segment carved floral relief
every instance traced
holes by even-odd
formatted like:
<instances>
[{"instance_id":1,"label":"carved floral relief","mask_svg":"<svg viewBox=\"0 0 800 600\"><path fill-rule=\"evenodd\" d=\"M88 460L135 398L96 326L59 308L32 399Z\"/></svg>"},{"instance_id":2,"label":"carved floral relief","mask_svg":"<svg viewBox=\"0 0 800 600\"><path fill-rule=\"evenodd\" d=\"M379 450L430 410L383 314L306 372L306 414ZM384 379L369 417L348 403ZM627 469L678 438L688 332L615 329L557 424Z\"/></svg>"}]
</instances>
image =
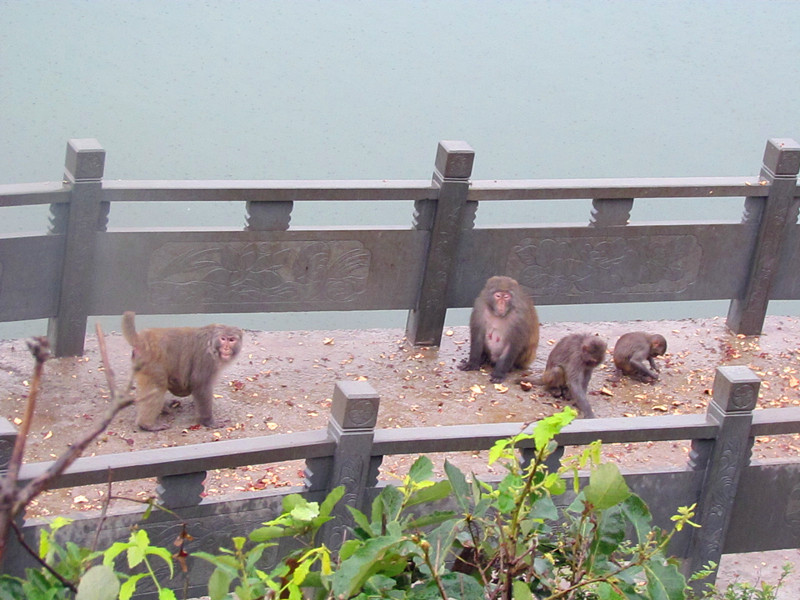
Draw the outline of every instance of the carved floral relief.
<instances>
[{"instance_id":1,"label":"carved floral relief","mask_svg":"<svg viewBox=\"0 0 800 600\"><path fill-rule=\"evenodd\" d=\"M156 304L183 304L199 302L211 304L282 302L317 301L346 303L365 292L372 254L358 241L289 241L283 242L226 243L212 246L202 242L180 242L164 244L153 253L148 270L148 285L150 301Z\"/></svg>"},{"instance_id":2,"label":"carved floral relief","mask_svg":"<svg viewBox=\"0 0 800 600\"><path fill-rule=\"evenodd\" d=\"M522 285L544 295L566 295L592 292L601 294L671 292L684 291L696 280L702 256L702 248L694 235L653 235L645 237L577 237L573 239L525 239L513 248L508 260L506 272L517 279Z\"/></svg>"}]
</instances>

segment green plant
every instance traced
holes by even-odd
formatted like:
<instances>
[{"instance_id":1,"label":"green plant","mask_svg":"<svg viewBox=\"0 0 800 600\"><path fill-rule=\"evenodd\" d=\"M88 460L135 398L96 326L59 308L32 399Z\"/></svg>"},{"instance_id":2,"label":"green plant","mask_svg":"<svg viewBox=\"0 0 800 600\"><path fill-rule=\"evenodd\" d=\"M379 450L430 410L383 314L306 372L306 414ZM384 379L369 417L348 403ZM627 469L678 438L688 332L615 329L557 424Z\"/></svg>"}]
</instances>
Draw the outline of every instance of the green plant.
<instances>
[{"instance_id":1,"label":"green plant","mask_svg":"<svg viewBox=\"0 0 800 600\"><path fill-rule=\"evenodd\" d=\"M28 568L24 579L4 574L0 575L0 600L52 600L73 597L77 600L129 600L136 590L137 584L142 578L150 578L158 591L159 600L175 600L174 591L161 586L151 566L149 556L159 556L169 565L171 575L173 567L172 557L166 549L151 545L146 531L139 529L132 531L128 542L117 542L104 551L93 551L70 542L59 543L57 537L58 530L70 524L70 519L56 517L47 529L41 529L38 552L41 569ZM115 558L125 553L128 571L144 566L145 572L131 575L114 569Z\"/></svg>"},{"instance_id":2,"label":"green plant","mask_svg":"<svg viewBox=\"0 0 800 600\"><path fill-rule=\"evenodd\" d=\"M287 495L283 500L281 515L250 534L249 539L256 544L246 550L246 538L238 537L233 539L234 549L220 549L222 554L216 555L204 552L192 554L210 562L216 567L209 580L209 595L212 600L221 600L227 598L239 600L255 600L269 596L298 600L302 598L301 584L308 584L317 574L310 571L317 564L322 575L329 575L331 571L331 557L329 551L324 545L313 547L315 535L324 524L332 519L330 512L346 491L343 486L331 491L321 505L315 502L308 502L298 494ZM286 537L291 537L305 542L304 547L289 553L268 573L259 568L258 564L266 549L277 544L274 540Z\"/></svg>"},{"instance_id":3,"label":"green plant","mask_svg":"<svg viewBox=\"0 0 800 600\"><path fill-rule=\"evenodd\" d=\"M599 444L594 444L557 471L549 472L544 463L556 447L554 436L576 416L573 409L569 409L536 423L533 432L498 442L490 452L490 462L501 461L508 473L496 488L473 477L471 481L449 462L445 462L446 481L433 483L430 459L419 457L399 487L386 486L372 504L369 516L349 506L355 522L352 539L342 544L337 568L301 583L317 589L317 598L465 599L637 599L677 600L685 596L685 581L675 562L665 557L665 549L673 533L691 522L692 508L682 509L676 517L673 532L666 533L650 525L650 513L642 500L631 493L615 465L600 463ZM553 499L568 492L563 475L572 473L574 498L560 511ZM517 457L516 446L529 440L534 442L533 459L525 465ZM437 510L429 505L452 494L458 511ZM590 468L589 483L580 490L579 469ZM634 533L634 540L625 539L629 525Z\"/></svg>"},{"instance_id":4,"label":"green plant","mask_svg":"<svg viewBox=\"0 0 800 600\"><path fill-rule=\"evenodd\" d=\"M714 584L707 583L704 589L698 594L690 593L689 600L777 600L780 589L793 569L791 563L787 563L782 566L782 571L775 585L762 581L755 584L749 582L737 581L730 582L723 590L718 590ZM712 563L691 577L691 581L703 579L712 573L716 568L716 564Z\"/></svg>"}]
</instances>

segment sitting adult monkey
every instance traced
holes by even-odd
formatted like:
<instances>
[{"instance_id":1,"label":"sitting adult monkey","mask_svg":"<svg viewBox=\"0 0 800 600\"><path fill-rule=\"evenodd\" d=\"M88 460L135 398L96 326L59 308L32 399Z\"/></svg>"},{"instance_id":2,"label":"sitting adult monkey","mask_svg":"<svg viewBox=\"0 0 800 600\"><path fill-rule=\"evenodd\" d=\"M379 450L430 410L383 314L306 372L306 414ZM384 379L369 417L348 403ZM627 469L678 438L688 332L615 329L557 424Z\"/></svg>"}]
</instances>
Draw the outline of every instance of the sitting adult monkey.
<instances>
[{"instance_id":1,"label":"sitting adult monkey","mask_svg":"<svg viewBox=\"0 0 800 600\"><path fill-rule=\"evenodd\" d=\"M539 338L539 320L533 303L515 279L505 276L494 276L489 279L475 301L470 319L470 356L460 364L458 368L465 371L478 370L486 361L493 365L490 381L496 383L503 381L512 368L526 368L535 356Z\"/></svg>"},{"instance_id":2,"label":"sitting adult monkey","mask_svg":"<svg viewBox=\"0 0 800 600\"><path fill-rule=\"evenodd\" d=\"M122 331L125 338L132 347L132 364L137 393L137 413L136 424L143 430L156 431L168 428L170 424L157 420L164 409L164 395L167 390L178 397L194 396L199 423L209 427L214 426L212 411L212 390L217 376L221 369L231 363L240 352L243 334L242 330L236 327L215 324L202 327L179 327L147 329L137 332L135 328L135 314L129 311L124 313L122 320Z\"/></svg>"}]
</instances>

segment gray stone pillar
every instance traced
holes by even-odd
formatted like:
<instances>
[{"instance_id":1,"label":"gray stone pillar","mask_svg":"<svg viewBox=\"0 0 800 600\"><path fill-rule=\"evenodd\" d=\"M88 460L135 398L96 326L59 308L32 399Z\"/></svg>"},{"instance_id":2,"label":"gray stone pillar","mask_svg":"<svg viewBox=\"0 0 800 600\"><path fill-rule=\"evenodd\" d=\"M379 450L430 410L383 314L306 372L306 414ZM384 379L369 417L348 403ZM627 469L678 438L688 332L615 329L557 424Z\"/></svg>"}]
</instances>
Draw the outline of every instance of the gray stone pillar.
<instances>
[{"instance_id":1,"label":"gray stone pillar","mask_svg":"<svg viewBox=\"0 0 800 600\"><path fill-rule=\"evenodd\" d=\"M746 283L741 296L732 300L727 317L727 325L732 332L748 335L757 335L761 333L770 297L773 280L778 267L781 248L786 236L787 229L796 225L798 208L794 200L797 191L797 176L800 169L800 144L790 139L769 139L765 150L760 178L770 183L769 195L764 199L746 198L744 222L751 222L758 227L755 249Z\"/></svg>"},{"instance_id":2,"label":"gray stone pillar","mask_svg":"<svg viewBox=\"0 0 800 600\"><path fill-rule=\"evenodd\" d=\"M417 200L414 228L430 230L430 241L417 300L415 307L409 312L406 329L407 338L412 344L438 346L441 340L447 306L447 295L448 283L454 271L460 236L470 212L467 208L467 196L474 159L474 150L464 141L440 141L438 148L432 182L439 189L438 200Z\"/></svg>"},{"instance_id":3,"label":"gray stone pillar","mask_svg":"<svg viewBox=\"0 0 800 600\"><path fill-rule=\"evenodd\" d=\"M354 525L348 505L363 511L367 486L371 484L374 475L371 471L371 455L375 428L380 400L372 386L365 382L341 381L336 383L328 429L337 444L333 460L331 475L327 489L332 489L341 485L345 486L345 494L333 511L334 520L328 523L321 533L323 542L331 549L339 548L345 538L347 527Z\"/></svg>"},{"instance_id":4,"label":"gray stone pillar","mask_svg":"<svg viewBox=\"0 0 800 600\"><path fill-rule=\"evenodd\" d=\"M65 167L65 179L71 187L70 199L68 205L61 204L52 206L51 233L65 236L59 303L56 314L48 320L48 337L55 357L83 355L87 321L87 308L94 267L95 243L95 232L105 229L108 207L102 203L102 179L104 170L105 152L96 139L73 139L68 142Z\"/></svg>"},{"instance_id":5,"label":"gray stone pillar","mask_svg":"<svg viewBox=\"0 0 800 600\"><path fill-rule=\"evenodd\" d=\"M757 402L760 380L750 369L744 366L724 366L717 369L713 389L713 397L707 412L708 420L717 423L719 427L717 436L710 450L707 444L698 448L692 459L694 467L701 467L705 461L705 472L695 519L702 527L693 529L683 573L688 576L712 561L719 563L742 470L748 465L752 443L750 432L753 416L752 412ZM696 582L698 591L706 582Z\"/></svg>"}]
</instances>

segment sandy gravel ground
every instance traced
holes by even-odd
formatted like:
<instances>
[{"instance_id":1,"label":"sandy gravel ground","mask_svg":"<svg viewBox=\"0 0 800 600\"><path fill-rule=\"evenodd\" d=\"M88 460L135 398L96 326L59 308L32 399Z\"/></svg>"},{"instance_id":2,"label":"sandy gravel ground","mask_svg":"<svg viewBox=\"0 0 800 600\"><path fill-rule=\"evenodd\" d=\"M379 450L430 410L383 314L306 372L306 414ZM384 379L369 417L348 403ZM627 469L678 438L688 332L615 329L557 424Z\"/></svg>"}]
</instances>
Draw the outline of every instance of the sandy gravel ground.
<instances>
[{"instance_id":1,"label":"sandy gravel ground","mask_svg":"<svg viewBox=\"0 0 800 600\"><path fill-rule=\"evenodd\" d=\"M440 348L408 347L400 330L246 332L244 349L237 363L224 372L218 383L215 413L220 426L214 429L196 426L192 400L183 400L168 418L173 426L162 432L142 432L135 429L133 409L124 410L86 454L103 454L325 428L335 381L366 379L382 397L378 423L380 428L530 421L557 411L564 405L536 388L528 393L512 384L497 387L488 382L487 372L460 373L455 365L468 354L468 329L458 327L447 331ZM530 370L539 373L554 342L572 332L599 333L611 347L622 332L640 330L662 333L668 340L668 354L658 359L662 377L653 385L618 378L610 360L592 376L590 400L598 417L699 413L705 412L716 366L726 364L748 365L763 379L759 407L800 406L800 320L793 317L768 317L762 336L745 338L729 334L722 318L651 322L543 323L539 353ZM49 360L25 457L28 463L54 458L103 411L108 401L108 390L95 336L88 336L85 357ZM32 360L23 340L0 341L0 416L19 423L30 386ZM207 484L209 494L297 484L302 478L302 463L287 463L211 473ZM719 580L764 578L774 582L784 561L798 565L783 598L800 598L800 549L780 552L725 557ZM684 463L689 449L684 443L607 446L605 455L627 469ZM81 488L46 492L29 510L30 517L98 509L104 490ZM800 457L800 437L793 435L758 439L753 450L753 458ZM118 333L106 332L111 365L121 386L130 376L129 347ZM113 493L144 497L154 494L154 481L116 483ZM384 461L383 476L403 471L414 457L398 457ZM459 456L456 462L485 465L485 454Z\"/></svg>"}]
</instances>

